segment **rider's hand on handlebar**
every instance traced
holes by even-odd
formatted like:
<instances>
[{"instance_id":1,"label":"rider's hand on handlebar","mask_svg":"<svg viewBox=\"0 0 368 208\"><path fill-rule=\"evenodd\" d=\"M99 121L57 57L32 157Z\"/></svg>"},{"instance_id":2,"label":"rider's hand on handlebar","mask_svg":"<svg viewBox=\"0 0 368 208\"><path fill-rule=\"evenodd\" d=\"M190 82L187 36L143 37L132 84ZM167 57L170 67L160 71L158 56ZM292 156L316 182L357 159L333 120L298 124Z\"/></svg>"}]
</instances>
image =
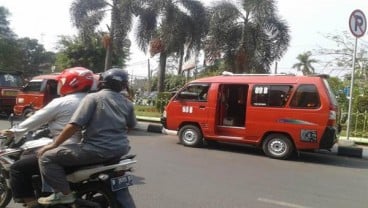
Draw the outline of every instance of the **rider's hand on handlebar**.
<instances>
[{"instance_id":1,"label":"rider's hand on handlebar","mask_svg":"<svg viewBox=\"0 0 368 208\"><path fill-rule=\"evenodd\" d=\"M0 135L8 138L13 138L14 136L14 132L7 129L3 130L0 130Z\"/></svg>"}]
</instances>

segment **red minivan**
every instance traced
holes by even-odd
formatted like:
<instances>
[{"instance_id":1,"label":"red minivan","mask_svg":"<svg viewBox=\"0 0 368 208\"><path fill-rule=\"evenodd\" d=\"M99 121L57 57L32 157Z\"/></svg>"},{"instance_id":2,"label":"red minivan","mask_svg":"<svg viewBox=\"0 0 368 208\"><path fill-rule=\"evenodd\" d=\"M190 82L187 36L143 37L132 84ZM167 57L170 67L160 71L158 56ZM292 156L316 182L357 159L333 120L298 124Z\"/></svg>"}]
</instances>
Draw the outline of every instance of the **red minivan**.
<instances>
[{"instance_id":1,"label":"red minivan","mask_svg":"<svg viewBox=\"0 0 368 208\"><path fill-rule=\"evenodd\" d=\"M57 93L57 86L58 82L57 78L60 73L52 73L54 74L49 74L36 76L31 79L23 88L23 89L18 92L16 99L16 104L13 109L15 115L18 116L26 117L34 113L35 111L40 109L49 103L50 101L59 96ZM92 86L91 91L96 91L98 87L99 80L100 74L94 74L94 81Z\"/></svg>"},{"instance_id":2,"label":"red minivan","mask_svg":"<svg viewBox=\"0 0 368 208\"><path fill-rule=\"evenodd\" d=\"M22 90L18 92L16 99L16 104L13 109L15 116L22 116L26 117L31 114L35 111L40 109L50 102L53 98L58 97L57 90L57 79L58 73L53 74L41 75L34 77L24 86Z\"/></svg>"},{"instance_id":3,"label":"red minivan","mask_svg":"<svg viewBox=\"0 0 368 208\"><path fill-rule=\"evenodd\" d=\"M279 75L249 75L230 74L226 75L203 78L190 82L173 96L166 107L161 121L166 129L177 130L180 141L186 146L200 146L205 141L214 141L250 144L262 148L265 154L273 158L284 159L288 158L293 152L301 150L330 149L337 140L337 134L336 117L338 108L336 99L327 82L327 76L301 76Z\"/></svg>"}]
</instances>

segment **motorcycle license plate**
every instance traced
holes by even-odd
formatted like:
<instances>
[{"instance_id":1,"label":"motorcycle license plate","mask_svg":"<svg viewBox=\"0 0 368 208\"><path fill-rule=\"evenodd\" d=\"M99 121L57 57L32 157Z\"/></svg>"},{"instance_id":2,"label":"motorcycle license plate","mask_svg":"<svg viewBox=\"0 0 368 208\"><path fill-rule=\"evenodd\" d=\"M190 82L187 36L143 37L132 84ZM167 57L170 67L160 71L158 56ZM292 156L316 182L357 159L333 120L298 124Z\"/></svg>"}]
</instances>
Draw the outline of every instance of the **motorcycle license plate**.
<instances>
[{"instance_id":1,"label":"motorcycle license plate","mask_svg":"<svg viewBox=\"0 0 368 208\"><path fill-rule=\"evenodd\" d=\"M129 186L133 185L133 179L132 175L124 175L119 177L111 178L111 190L113 191L117 191L121 189L126 188Z\"/></svg>"}]
</instances>

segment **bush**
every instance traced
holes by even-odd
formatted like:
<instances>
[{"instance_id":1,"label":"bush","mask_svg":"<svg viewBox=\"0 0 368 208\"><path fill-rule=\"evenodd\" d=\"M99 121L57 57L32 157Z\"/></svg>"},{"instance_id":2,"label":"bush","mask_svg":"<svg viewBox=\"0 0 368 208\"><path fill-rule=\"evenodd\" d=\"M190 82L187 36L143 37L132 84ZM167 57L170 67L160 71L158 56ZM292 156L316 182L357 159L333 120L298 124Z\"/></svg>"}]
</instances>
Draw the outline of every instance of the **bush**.
<instances>
[{"instance_id":1,"label":"bush","mask_svg":"<svg viewBox=\"0 0 368 208\"><path fill-rule=\"evenodd\" d=\"M135 105L135 114L138 116L156 117L160 117L161 116L161 112L159 112L155 106L149 106Z\"/></svg>"},{"instance_id":2,"label":"bush","mask_svg":"<svg viewBox=\"0 0 368 208\"><path fill-rule=\"evenodd\" d=\"M161 113L162 113L165 107L168 103L170 99L171 98L173 93L169 92L161 92L163 93L158 93L157 98L155 104L156 102L156 109Z\"/></svg>"}]
</instances>

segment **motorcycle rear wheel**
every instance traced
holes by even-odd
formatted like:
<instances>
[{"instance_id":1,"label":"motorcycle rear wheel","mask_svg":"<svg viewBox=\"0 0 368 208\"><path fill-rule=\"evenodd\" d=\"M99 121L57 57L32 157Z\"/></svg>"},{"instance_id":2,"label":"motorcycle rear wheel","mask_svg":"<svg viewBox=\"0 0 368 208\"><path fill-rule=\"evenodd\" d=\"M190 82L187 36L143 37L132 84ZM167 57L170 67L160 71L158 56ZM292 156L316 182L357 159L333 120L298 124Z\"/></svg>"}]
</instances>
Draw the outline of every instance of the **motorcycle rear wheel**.
<instances>
[{"instance_id":1,"label":"motorcycle rear wheel","mask_svg":"<svg viewBox=\"0 0 368 208\"><path fill-rule=\"evenodd\" d=\"M101 207L106 208L119 208L118 202L117 202L115 193L110 190L108 186L107 188L104 184L97 182L93 183L87 183L80 186L77 191L77 198L93 202L100 204Z\"/></svg>"},{"instance_id":2,"label":"motorcycle rear wheel","mask_svg":"<svg viewBox=\"0 0 368 208\"><path fill-rule=\"evenodd\" d=\"M11 190L7 185L5 178L1 175L0 176L0 208L6 208L9 203L10 202L12 198L12 194Z\"/></svg>"}]
</instances>

